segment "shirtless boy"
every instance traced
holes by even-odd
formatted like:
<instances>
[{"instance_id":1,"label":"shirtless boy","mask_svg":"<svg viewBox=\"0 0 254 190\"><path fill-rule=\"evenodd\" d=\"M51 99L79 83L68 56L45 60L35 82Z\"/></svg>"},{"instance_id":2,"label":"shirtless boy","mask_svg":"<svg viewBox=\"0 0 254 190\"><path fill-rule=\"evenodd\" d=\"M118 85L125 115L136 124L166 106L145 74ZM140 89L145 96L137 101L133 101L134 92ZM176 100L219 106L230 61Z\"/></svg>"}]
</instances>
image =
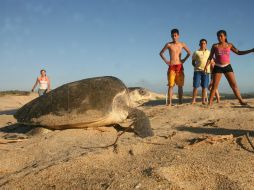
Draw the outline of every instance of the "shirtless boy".
<instances>
[{"instance_id":1,"label":"shirtless boy","mask_svg":"<svg viewBox=\"0 0 254 190\"><path fill-rule=\"evenodd\" d=\"M178 41L179 39L179 33L178 29L173 29L172 28L171 33L172 42L168 42L161 51L160 55L164 62L169 66L167 74L168 80L168 105L171 106L172 102L173 88L175 84L178 86L178 92L179 104L182 104L183 89L184 83L184 79L183 64L188 58L191 54L190 50L189 49L186 45L185 43ZM181 59L181 52L183 48L185 50L187 54L184 59ZM170 58L170 60L167 60L164 54L165 50L166 51L168 50Z\"/></svg>"}]
</instances>

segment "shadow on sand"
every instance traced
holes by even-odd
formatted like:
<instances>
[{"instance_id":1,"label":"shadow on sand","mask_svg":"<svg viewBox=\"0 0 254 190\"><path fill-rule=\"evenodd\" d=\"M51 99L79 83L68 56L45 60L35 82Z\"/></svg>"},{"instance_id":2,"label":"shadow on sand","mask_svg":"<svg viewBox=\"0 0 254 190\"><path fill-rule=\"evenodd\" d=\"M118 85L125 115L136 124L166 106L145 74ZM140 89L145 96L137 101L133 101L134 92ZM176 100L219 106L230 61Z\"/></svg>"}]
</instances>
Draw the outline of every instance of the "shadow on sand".
<instances>
[{"instance_id":1,"label":"shadow on sand","mask_svg":"<svg viewBox=\"0 0 254 190\"><path fill-rule=\"evenodd\" d=\"M254 109L254 106L246 105L239 105L241 104L237 105L231 106L231 108L237 108L237 109L241 108L245 108Z\"/></svg>"},{"instance_id":2,"label":"shadow on sand","mask_svg":"<svg viewBox=\"0 0 254 190\"><path fill-rule=\"evenodd\" d=\"M221 97L222 99L233 100L231 99L236 99L235 95L233 94L223 94L222 92ZM243 99L253 99L254 97L254 93L245 93L247 94L243 93L241 95Z\"/></svg>"},{"instance_id":3,"label":"shadow on sand","mask_svg":"<svg viewBox=\"0 0 254 190\"><path fill-rule=\"evenodd\" d=\"M237 137L235 142L243 149L249 152L254 153L253 149L250 149L250 147L245 145L247 144L243 142L243 138L247 137L247 133L249 132L249 136L252 137L254 137L254 131L244 130L238 129L234 129L216 128L202 128L198 127L196 128L192 128L183 126L176 129L179 131L186 131L199 134L204 134L221 135L228 135L232 134L235 137ZM251 141L253 141L254 140L248 139Z\"/></svg>"},{"instance_id":4,"label":"shadow on sand","mask_svg":"<svg viewBox=\"0 0 254 190\"><path fill-rule=\"evenodd\" d=\"M13 124L11 125L10 125L0 128L0 132L9 133L14 133L25 134L38 127L26 125L20 124Z\"/></svg>"},{"instance_id":5,"label":"shadow on sand","mask_svg":"<svg viewBox=\"0 0 254 190\"><path fill-rule=\"evenodd\" d=\"M153 106L166 105L166 101L165 99L162 99L158 100L151 100L142 104L141 106ZM254 109L254 106L248 105L242 105L238 104L240 105L233 105L230 107L235 108L247 108ZM233 96L224 96L226 97L221 97L221 101L228 100L238 100ZM191 97L189 98L183 98L183 104L190 104L192 103L192 99ZM172 102L173 106L174 105L180 104L179 103L178 99L173 99ZM196 98L196 102L199 103L203 102L202 101L202 98L198 98L200 97ZM254 96L245 96L244 100L245 99L250 99L254 98Z\"/></svg>"},{"instance_id":6,"label":"shadow on sand","mask_svg":"<svg viewBox=\"0 0 254 190\"><path fill-rule=\"evenodd\" d=\"M19 109L10 109L12 110L8 110L0 111L0 115L14 115L17 111Z\"/></svg>"},{"instance_id":7,"label":"shadow on sand","mask_svg":"<svg viewBox=\"0 0 254 190\"><path fill-rule=\"evenodd\" d=\"M160 100L153 100L146 102L143 104L141 105L144 106L155 106L162 105L166 105L166 100L164 99ZM192 102L192 98L184 98L183 100L183 104L187 104ZM173 99L172 102L173 105L175 105L179 103L179 100L177 99ZM198 97L197 101L200 102L201 102L201 98L199 99Z\"/></svg>"},{"instance_id":8,"label":"shadow on sand","mask_svg":"<svg viewBox=\"0 0 254 190\"><path fill-rule=\"evenodd\" d=\"M248 132L249 132L250 136L254 137L254 131L238 129L234 129L216 128L210 128L194 127L196 128L181 126L176 128L178 129L176 130L181 131L187 131L192 133L203 134L221 135L229 135L231 134L235 137L243 136L244 135Z\"/></svg>"}]
</instances>

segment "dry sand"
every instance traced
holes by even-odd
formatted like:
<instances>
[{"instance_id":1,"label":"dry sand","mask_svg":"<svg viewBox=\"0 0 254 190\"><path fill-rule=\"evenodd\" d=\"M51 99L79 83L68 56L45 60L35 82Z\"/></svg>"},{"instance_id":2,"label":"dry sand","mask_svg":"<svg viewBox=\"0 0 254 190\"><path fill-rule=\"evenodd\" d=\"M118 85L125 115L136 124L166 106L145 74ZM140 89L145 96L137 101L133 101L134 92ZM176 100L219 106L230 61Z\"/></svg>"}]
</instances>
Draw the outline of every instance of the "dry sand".
<instances>
[{"instance_id":1,"label":"dry sand","mask_svg":"<svg viewBox=\"0 0 254 190\"><path fill-rule=\"evenodd\" d=\"M249 107L241 107L236 100L223 100L220 104L216 104L210 109L198 102L195 106L190 104L191 100L186 98L184 104L166 108L164 100L154 100L139 106L147 115L150 119L155 136L143 139L138 137L132 132L126 132L120 136L116 145L105 148L99 148L113 143L122 129L118 127L107 127L98 129L60 130L51 131L41 128L33 129L28 126L19 126L13 116L14 111L27 102L36 97L36 93L29 96L19 96L7 95L0 97L0 189L175 189L188 189L193 190L214 189L254 189L254 152L245 136L248 131L254 144L254 99L247 99Z\"/></svg>"}]
</instances>

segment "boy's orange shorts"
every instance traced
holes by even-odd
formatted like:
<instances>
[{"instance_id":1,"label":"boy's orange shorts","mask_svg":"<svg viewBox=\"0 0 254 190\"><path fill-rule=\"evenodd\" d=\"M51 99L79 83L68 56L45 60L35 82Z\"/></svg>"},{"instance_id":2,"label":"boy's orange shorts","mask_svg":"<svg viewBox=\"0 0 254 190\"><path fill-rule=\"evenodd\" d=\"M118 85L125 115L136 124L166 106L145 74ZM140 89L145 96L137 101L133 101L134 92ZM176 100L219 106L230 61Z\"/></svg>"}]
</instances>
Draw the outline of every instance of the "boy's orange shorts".
<instances>
[{"instance_id":1,"label":"boy's orange shorts","mask_svg":"<svg viewBox=\"0 0 254 190\"><path fill-rule=\"evenodd\" d=\"M168 71L167 75L168 77L168 85L169 87L173 87L176 83L177 86L184 86L184 78L183 65L181 64L177 65L170 65Z\"/></svg>"}]
</instances>

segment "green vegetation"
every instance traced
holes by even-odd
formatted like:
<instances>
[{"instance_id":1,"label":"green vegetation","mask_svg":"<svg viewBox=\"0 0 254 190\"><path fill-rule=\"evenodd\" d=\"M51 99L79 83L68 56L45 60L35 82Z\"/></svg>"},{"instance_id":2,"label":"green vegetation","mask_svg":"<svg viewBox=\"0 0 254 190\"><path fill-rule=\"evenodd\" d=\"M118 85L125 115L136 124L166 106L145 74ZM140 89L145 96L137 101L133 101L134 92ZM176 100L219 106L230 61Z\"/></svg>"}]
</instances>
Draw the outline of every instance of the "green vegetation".
<instances>
[{"instance_id":1,"label":"green vegetation","mask_svg":"<svg viewBox=\"0 0 254 190\"><path fill-rule=\"evenodd\" d=\"M26 96L27 96L31 93L28 91L23 91L15 90L11 90L9 91L0 91L0 96L9 95Z\"/></svg>"}]
</instances>

